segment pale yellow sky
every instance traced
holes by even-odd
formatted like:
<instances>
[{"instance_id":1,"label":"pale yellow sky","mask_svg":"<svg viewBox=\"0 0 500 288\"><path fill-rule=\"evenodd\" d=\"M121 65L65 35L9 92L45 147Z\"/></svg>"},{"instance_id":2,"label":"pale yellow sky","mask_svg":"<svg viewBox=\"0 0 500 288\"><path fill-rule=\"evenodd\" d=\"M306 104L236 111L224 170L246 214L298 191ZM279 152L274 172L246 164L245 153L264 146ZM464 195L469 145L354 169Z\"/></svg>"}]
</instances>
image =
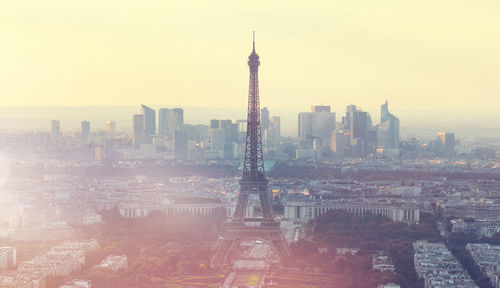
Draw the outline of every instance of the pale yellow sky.
<instances>
[{"instance_id":1,"label":"pale yellow sky","mask_svg":"<svg viewBox=\"0 0 500 288\"><path fill-rule=\"evenodd\" d=\"M192 1L57 0L33 1L0 1L0 106L35 105L134 105L138 104L245 108L248 85L247 57L251 49L251 30L257 30L257 51L261 57L260 83L263 106L299 109L322 103L334 106L336 110L343 110L346 104L357 104L369 110L388 99L393 110L425 109L478 110L500 110L500 0L404 0L364 1L355 0L291 1L268 0Z\"/></svg>"}]
</instances>

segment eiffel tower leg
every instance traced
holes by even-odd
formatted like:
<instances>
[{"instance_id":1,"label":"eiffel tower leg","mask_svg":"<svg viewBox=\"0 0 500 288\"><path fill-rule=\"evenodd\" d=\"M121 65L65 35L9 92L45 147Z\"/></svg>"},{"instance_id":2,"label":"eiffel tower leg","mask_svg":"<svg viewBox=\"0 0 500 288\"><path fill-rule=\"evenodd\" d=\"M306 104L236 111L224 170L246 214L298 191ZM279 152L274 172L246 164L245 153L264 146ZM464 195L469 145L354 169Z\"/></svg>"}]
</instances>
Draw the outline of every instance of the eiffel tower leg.
<instances>
[{"instance_id":1,"label":"eiffel tower leg","mask_svg":"<svg viewBox=\"0 0 500 288\"><path fill-rule=\"evenodd\" d=\"M218 267L223 266L226 261L226 259L229 253L234 245L235 240L230 240L224 239L218 246L215 254L210 263L212 267Z\"/></svg>"},{"instance_id":2,"label":"eiffel tower leg","mask_svg":"<svg viewBox=\"0 0 500 288\"><path fill-rule=\"evenodd\" d=\"M245 192L240 192L239 196L238 197L236 206L233 218L233 222L243 222L243 221L245 217L249 194Z\"/></svg>"},{"instance_id":3,"label":"eiffel tower leg","mask_svg":"<svg viewBox=\"0 0 500 288\"><path fill-rule=\"evenodd\" d=\"M281 261L280 261L283 265L287 265L286 264L290 258L290 253L284 239L276 239L271 241L273 247Z\"/></svg>"},{"instance_id":4,"label":"eiffel tower leg","mask_svg":"<svg viewBox=\"0 0 500 288\"><path fill-rule=\"evenodd\" d=\"M265 193L260 193L259 196L262 209L263 217L265 221L274 221L274 218L272 212L272 208L268 193L267 192L266 190Z\"/></svg>"}]
</instances>

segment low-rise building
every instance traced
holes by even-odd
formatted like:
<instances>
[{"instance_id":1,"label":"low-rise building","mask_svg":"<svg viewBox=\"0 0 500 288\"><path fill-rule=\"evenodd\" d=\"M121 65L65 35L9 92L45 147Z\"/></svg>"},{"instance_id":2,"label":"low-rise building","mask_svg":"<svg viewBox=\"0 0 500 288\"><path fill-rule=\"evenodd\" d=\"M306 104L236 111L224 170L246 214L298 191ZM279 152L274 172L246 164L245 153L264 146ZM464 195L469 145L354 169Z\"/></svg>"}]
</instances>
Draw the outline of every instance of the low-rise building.
<instances>
[{"instance_id":1,"label":"low-rise building","mask_svg":"<svg viewBox=\"0 0 500 288\"><path fill-rule=\"evenodd\" d=\"M115 273L120 270L122 269L126 269L128 267L127 256L125 255L110 255L105 259L98 265L95 267L109 269L113 271L113 273Z\"/></svg>"},{"instance_id":2,"label":"low-rise building","mask_svg":"<svg viewBox=\"0 0 500 288\"><path fill-rule=\"evenodd\" d=\"M127 218L137 218L146 217L150 215L155 211L164 213L167 217L187 214L196 215L202 215L206 216L210 215L217 209L222 208L226 208L226 204L222 203L186 203L164 204L159 204L157 205L153 204L131 203L128 203L119 205L119 212L122 217Z\"/></svg>"},{"instance_id":3,"label":"low-rise building","mask_svg":"<svg viewBox=\"0 0 500 288\"><path fill-rule=\"evenodd\" d=\"M379 251L373 255L372 258L372 268L373 270L377 270L381 272L395 272L395 267L389 255L388 255L383 251Z\"/></svg>"},{"instance_id":4,"label":"low-rise building","mask_svg":"<svg viewBox=\"0 0 500 288\"><path fill-rule=\"evenodd\" d=\"M467 250L471 255L475 262L480 268L482 272L488 276L493 287L500 288L500 246L496 246L490 245L486 243L469 243L466 247Z\"/></svg>"},{"instance_id":5,"label":"low-rise building","mask_svg":"<svg viewBox=\"0 0 500 288\"><path fill-rule=\"evenodd\" d=\"M86 280L74 279L61 286L58 287L60 288L91 288L91 282L90 280Z\"/></svg>"},{"instance_id":6,"label":"low-rise building","mask_svg":"<svg viewBox=\"0 0 500 288\"><path fill-rule=\"evenodd\" d=\"M0 247L0 271L5 269L10 268L15 266L17 262L17 257L16 248L10 247Z\"/></svg>"},{"instance_id":7,"label":"low-rise building","mask_svg":"<svg viewBox=\"0 0 500 288\"><path fill-rule=\"evenodd\" d=\"M393 283L390 283L386 284L381 284L376 287L378 288L401 288L401 286L397 284Z\"/></svg>"},{"instance_id":8,"label":"low-rise building","mask_svg":"<svg viewBox=\"0 0 500 288\"><path fill-rule=\"evenodd\" d=\"M490 238L496 233L500 233L500 220L496 219L497 220L482 220L482 219L471 221L464 221L464 219L455 219L451 220L452 226L452 232L463 232L467 234L474 234L480 238Z\"/></svg>"},{"instance_id":9,"label":"low-rise building","mask_svg":"<svg viewBox=\"0 0 500 288\"><path fill-rule=\"evenodd\" d=\"M424 280L425 288L439 288L443 287L466 288L478 288L467 272L463 268L459 262L446 247L443 243L429 243L426 241L416 241L413 243L414 253L414 262L415 270L419 278L423 278Z\"/></svg>"},{"instance_id":10,"label":"low-rise building","mask_svg":"<svg viewBox=\"0 0 500 288\"><path fill-rule=\"evenodd\" d=\"M399 222L418 223L420 219L420 210L416 205L406 204L369 203L340 202L332 201L309 201L305 202L291 201L287 201L284 205L284 218L291 220L296 220L306 222L332 210L342 209L355 214L356 215L364 215L369 213L377 215L382 215L387 217L394 222Z\"/></svg>"}]
</instances>

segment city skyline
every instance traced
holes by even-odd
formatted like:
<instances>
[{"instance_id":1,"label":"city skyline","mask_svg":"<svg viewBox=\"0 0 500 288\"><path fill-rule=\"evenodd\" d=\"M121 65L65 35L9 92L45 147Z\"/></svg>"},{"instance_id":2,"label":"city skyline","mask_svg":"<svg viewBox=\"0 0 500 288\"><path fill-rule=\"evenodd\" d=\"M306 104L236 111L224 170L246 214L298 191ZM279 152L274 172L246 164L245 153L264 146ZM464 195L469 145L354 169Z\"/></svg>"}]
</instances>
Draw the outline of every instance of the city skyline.
<instances>
[{"instance_id":1,"label":"city skyline","mask_svg":"<svg viewBox=\"0 0 500 288\"><path fill-rule=\"evenodd\" d=\"M378 1L216 1L84 1L50 0L30 3L23 1L0 3L0 78L0 254L0 288L159 288L163 287L390 288L500 288L500 109L498 77L500 73L500 29L500 2L485 0L472 4L464 0Z\"/></svg>"},{"instance_id":2,"label":"city skyline","mask_svg":"<svg viewBox=\"0 0 500 288\"><path fill-rule=\"evenodd\" d=\"M55 107L0 107L0 130L8 131L31 130L50 130L50 121L56 119L62 121L62 130L75 132L80 131L81 121L85 120L90 121L93 129L106 130L106 121L114 120L117 130L132 130L130 115L139 112L140 104L132 106L101 106L69 107L65 106ZM417 137L432 136L443 128L450 129L460 134L478 136L484 133L491 133L495 134L500 123L500 116L492 111L487 113L478 111L472 115L459 110L449 114L437 111L421 111L395 110L390 100L391 106L391 112L395 113L401 119L402 139L408 136ZM205 124L212 119L231 119L236 120L245 118L245 109L223 109L189 106L180 106L186 112L185 123L192 124ZM310 106L318 103L312 103L299 109L288 109L267 107L273 115L280 116L282 121L281 129L285 137L296 136L297 130L297 114L304 111L308 110ZM362 104L357 106L370 113L371 117L376 120L380 118L380 107L382 102L372 108ZM344 114L346 106L340 107L333 103L322 103L331 106L333 111L340 115ZM179 106L167 105L147 105L158 111L166 107L170 110Z\"/></svg>"},{"instance_id":3,"label":"city skyline","mask_svg":"<svg viewBox=\"0 0 500 288\"><path fill-rule=\"evenodd\" d=\"M492 0L346 1L176 1L16 1L0 3L0 98L0 288L142 288L187 287L228 288L232 287L321 288L500 288L500 104L499 100L500 52L500 3Z\"/></svg>"},{"instance_id":4,"label":"city skyline","mask_svg":"<svg viewBox=\"0 0 500 288\"><path fill-rule=\"evenodd\" d=\"M407 3L392 1L377 4L356 2L342 3L321 2L314 6L306 4L260 3L255 7L243 2L226 3L227 9L221 10L199 1L188 4L169 5L156 2L149 6L130 3L115 3L111 1L101 6L86 3L76 6L71 3L51 1L38 5L23 5L22 1L3 4L2 30L6 44L0 48L2 65L0 72L6 84L0 87L0 95L6 95L2 106L105 105L134 105L141 102L186 106L194 102L209 107L236 108L245 98L245 66L237 51L244 51L253 30L257 30L261 48L266 56L266 71L262 76L262 94L266 96L262 104L272 109L281 105L286 98L288 108L297 109L316 103L331 103L342 108L355 102L374 107L388 98L395 112L409 106L416 110L491 111L500 108L495 100L498 95L496 76L499 68L496 52L500 47L499 19L494 12L499 4L492 1L483 1L471 7L462 1L423 1ZM236 18L238 24L228 27L225 23ZM276 17L280 18L280 25L269 25ZM205 15L218 15L208 20ZM197 21L188 21L189 17L196 17ZM51 41L38 41L45 37Z\"/></svg>"}]
</instances>

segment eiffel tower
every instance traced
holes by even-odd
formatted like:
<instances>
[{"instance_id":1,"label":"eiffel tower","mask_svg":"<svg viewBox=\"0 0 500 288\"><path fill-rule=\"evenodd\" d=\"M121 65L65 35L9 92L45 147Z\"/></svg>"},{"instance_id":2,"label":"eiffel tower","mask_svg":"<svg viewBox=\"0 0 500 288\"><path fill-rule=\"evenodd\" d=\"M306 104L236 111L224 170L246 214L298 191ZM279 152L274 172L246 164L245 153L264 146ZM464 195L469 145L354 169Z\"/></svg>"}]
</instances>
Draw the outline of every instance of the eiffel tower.
<instances>
[{"instance_id":1,"label":"eiffel tower","mask_svg":"<svg viewBox=\"0 0 500 288\"><path fill-rule=\"evenodd\" d=\"M255 50L255 32L253 38L253 50L249 58L248 63L250 70L246 143L245 154L242 178L240 180L240 189L234 214L230 222L225 223L223 237L219 240L217 250L211 262L211 266L221 266L227 263L229 254L243 241L253 241L258 240L262 241L271 247L280 260L282 265L289 258L290 253L280 229L280 223L275 220L267 187L268 181L265 175L262 147L260 115L259 93L258 78L258 69L260 64L259 57ZM262 218L246 218L246 210L250 195L258 195L262 212Z\"/></svg>"}]
</instances>

